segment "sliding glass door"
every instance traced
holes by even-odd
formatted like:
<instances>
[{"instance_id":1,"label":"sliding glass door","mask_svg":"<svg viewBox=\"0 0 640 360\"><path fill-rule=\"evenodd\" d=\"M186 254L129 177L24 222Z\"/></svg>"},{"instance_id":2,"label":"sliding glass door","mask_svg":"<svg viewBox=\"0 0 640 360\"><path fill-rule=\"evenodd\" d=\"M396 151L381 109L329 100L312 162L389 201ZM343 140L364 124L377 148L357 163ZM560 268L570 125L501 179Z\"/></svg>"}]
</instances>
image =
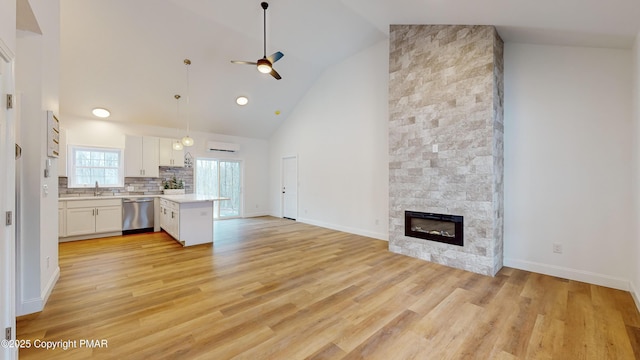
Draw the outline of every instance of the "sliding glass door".
<instances>
[{"instance_id":1,"label":"sliding glass door","mask_svg":"<svg viewBox=\"0 0 640 360\"><path fill-rule=\"evenodd\" d=\"M196 158L195 177L195 188L196 194L218 197L230 198L228 200L214 202L214 218L232 218L241 216L241 162L234 160L227 160Z\"/></svg>"}]
</instances>

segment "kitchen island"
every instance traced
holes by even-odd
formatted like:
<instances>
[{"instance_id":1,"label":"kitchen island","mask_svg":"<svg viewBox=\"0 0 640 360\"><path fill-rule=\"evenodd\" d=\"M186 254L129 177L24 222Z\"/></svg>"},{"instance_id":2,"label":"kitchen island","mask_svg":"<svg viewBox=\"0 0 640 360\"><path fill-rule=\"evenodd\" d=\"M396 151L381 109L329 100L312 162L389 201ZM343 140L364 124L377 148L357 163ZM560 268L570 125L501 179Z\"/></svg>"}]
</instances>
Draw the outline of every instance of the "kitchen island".
<instances>
[{"instance_id":1,"label":"kitchen island","mask_svg":"<svg viewBox=\"0 0 640 360\"><path fill-rule=\"evenodd\" d=\"M160 195L160 227L164 230L176 240L184 246L188 246L209 243L213 243L213 205L214 201L228 200L228 198L213 197L194 194L187 194L185 195Z\"/></svg>"}]
</instances>

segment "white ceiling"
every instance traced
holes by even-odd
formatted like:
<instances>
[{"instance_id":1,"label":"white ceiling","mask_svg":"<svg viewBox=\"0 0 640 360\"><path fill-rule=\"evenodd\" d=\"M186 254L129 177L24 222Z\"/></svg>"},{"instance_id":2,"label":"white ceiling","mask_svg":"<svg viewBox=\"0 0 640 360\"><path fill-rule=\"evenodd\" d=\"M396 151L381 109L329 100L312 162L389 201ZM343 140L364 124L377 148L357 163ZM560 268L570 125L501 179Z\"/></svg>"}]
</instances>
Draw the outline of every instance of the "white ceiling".
<instances>
[{"instance_id":1,"label":"white ceiling","mask_svg":"<svg viewBox=\"0 0 640 360\"><path fill-rule=\"evenodd\" d=\"M387 38L389 24L494 24L505 41L604 47L629 48L640 29L640 0L386 0L271 0L267 15L267 54L281 50L285 55L274 67L283 76L280 82L250 66L231 64L230 60L256 60L262 57L262 10L259 0L61 0L61 42L60 117L92 118L91 109L100 105L112 111L111 121L136 123L183 129L187 126L187 111L191 129L222 134L260 138L268 138L319 76L332 65L361 50ZM180 123L177 119L175 93L187 97L186 57L192 61L189 71L189 105L182 101L180 107ZM234 103L238 95L247 95L251 102L242 108Z\"/></svg>"}]
</instances>

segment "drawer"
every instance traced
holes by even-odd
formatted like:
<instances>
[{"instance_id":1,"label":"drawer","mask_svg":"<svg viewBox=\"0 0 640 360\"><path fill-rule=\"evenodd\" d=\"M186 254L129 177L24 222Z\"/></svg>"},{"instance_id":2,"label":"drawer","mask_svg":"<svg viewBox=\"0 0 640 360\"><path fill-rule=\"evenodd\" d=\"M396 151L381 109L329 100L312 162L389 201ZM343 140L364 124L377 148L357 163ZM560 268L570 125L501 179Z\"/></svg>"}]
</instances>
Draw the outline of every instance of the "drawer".
<instances>
[{"instance_id":1,"label":"drawer","mask_svg":"<svg viewBox=\"0 0 640 360\"><path fill-rule=\"evenodd\" d=\"M122 206L122 200L118 198L119 199L105 199L87 200L67 201L67 209L74 208L90 208L94 207L113 206Z\"/></svg>"},{"instance_id":2,"label":"drawer","mask_svg":"<svg viewBox=\"0 0 640 360\"><path fill-rule=\"evenodd\" d=\"M161 198L160 201L160 205L168 209L178 210L179 208L179 204L170 200L165 199Z\"/></svg>"},{"instance_id":3,"label":"drawer","mask_svg":"<svg viewBox=\"0 0 640 360\"><path fill-rule=\"evenodd\" d=\"M168 208L174 210L179 210L179 204L175 202L171 201L167 201L166 206Z\"/></svg>"}]
</instances>

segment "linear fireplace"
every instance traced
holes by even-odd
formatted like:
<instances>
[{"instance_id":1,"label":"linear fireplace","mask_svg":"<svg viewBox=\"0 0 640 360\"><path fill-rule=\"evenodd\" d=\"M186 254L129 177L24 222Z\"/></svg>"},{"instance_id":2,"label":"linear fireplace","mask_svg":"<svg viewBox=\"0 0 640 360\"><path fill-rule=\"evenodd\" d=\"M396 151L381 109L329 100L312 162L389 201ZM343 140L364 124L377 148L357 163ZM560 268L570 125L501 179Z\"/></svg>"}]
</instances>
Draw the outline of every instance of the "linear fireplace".
<instances>
[{"instance_id":1,"label":"linear fireplace","mask_svg":"<svg viewBox=\"0 0 640 360\"><path fill-rule=\"evenodd\" d=\"M428 213L409 211L405 211L405 236L418 238L455 245L463 246L463 216Z\"/></svg>"}]
</instances>

